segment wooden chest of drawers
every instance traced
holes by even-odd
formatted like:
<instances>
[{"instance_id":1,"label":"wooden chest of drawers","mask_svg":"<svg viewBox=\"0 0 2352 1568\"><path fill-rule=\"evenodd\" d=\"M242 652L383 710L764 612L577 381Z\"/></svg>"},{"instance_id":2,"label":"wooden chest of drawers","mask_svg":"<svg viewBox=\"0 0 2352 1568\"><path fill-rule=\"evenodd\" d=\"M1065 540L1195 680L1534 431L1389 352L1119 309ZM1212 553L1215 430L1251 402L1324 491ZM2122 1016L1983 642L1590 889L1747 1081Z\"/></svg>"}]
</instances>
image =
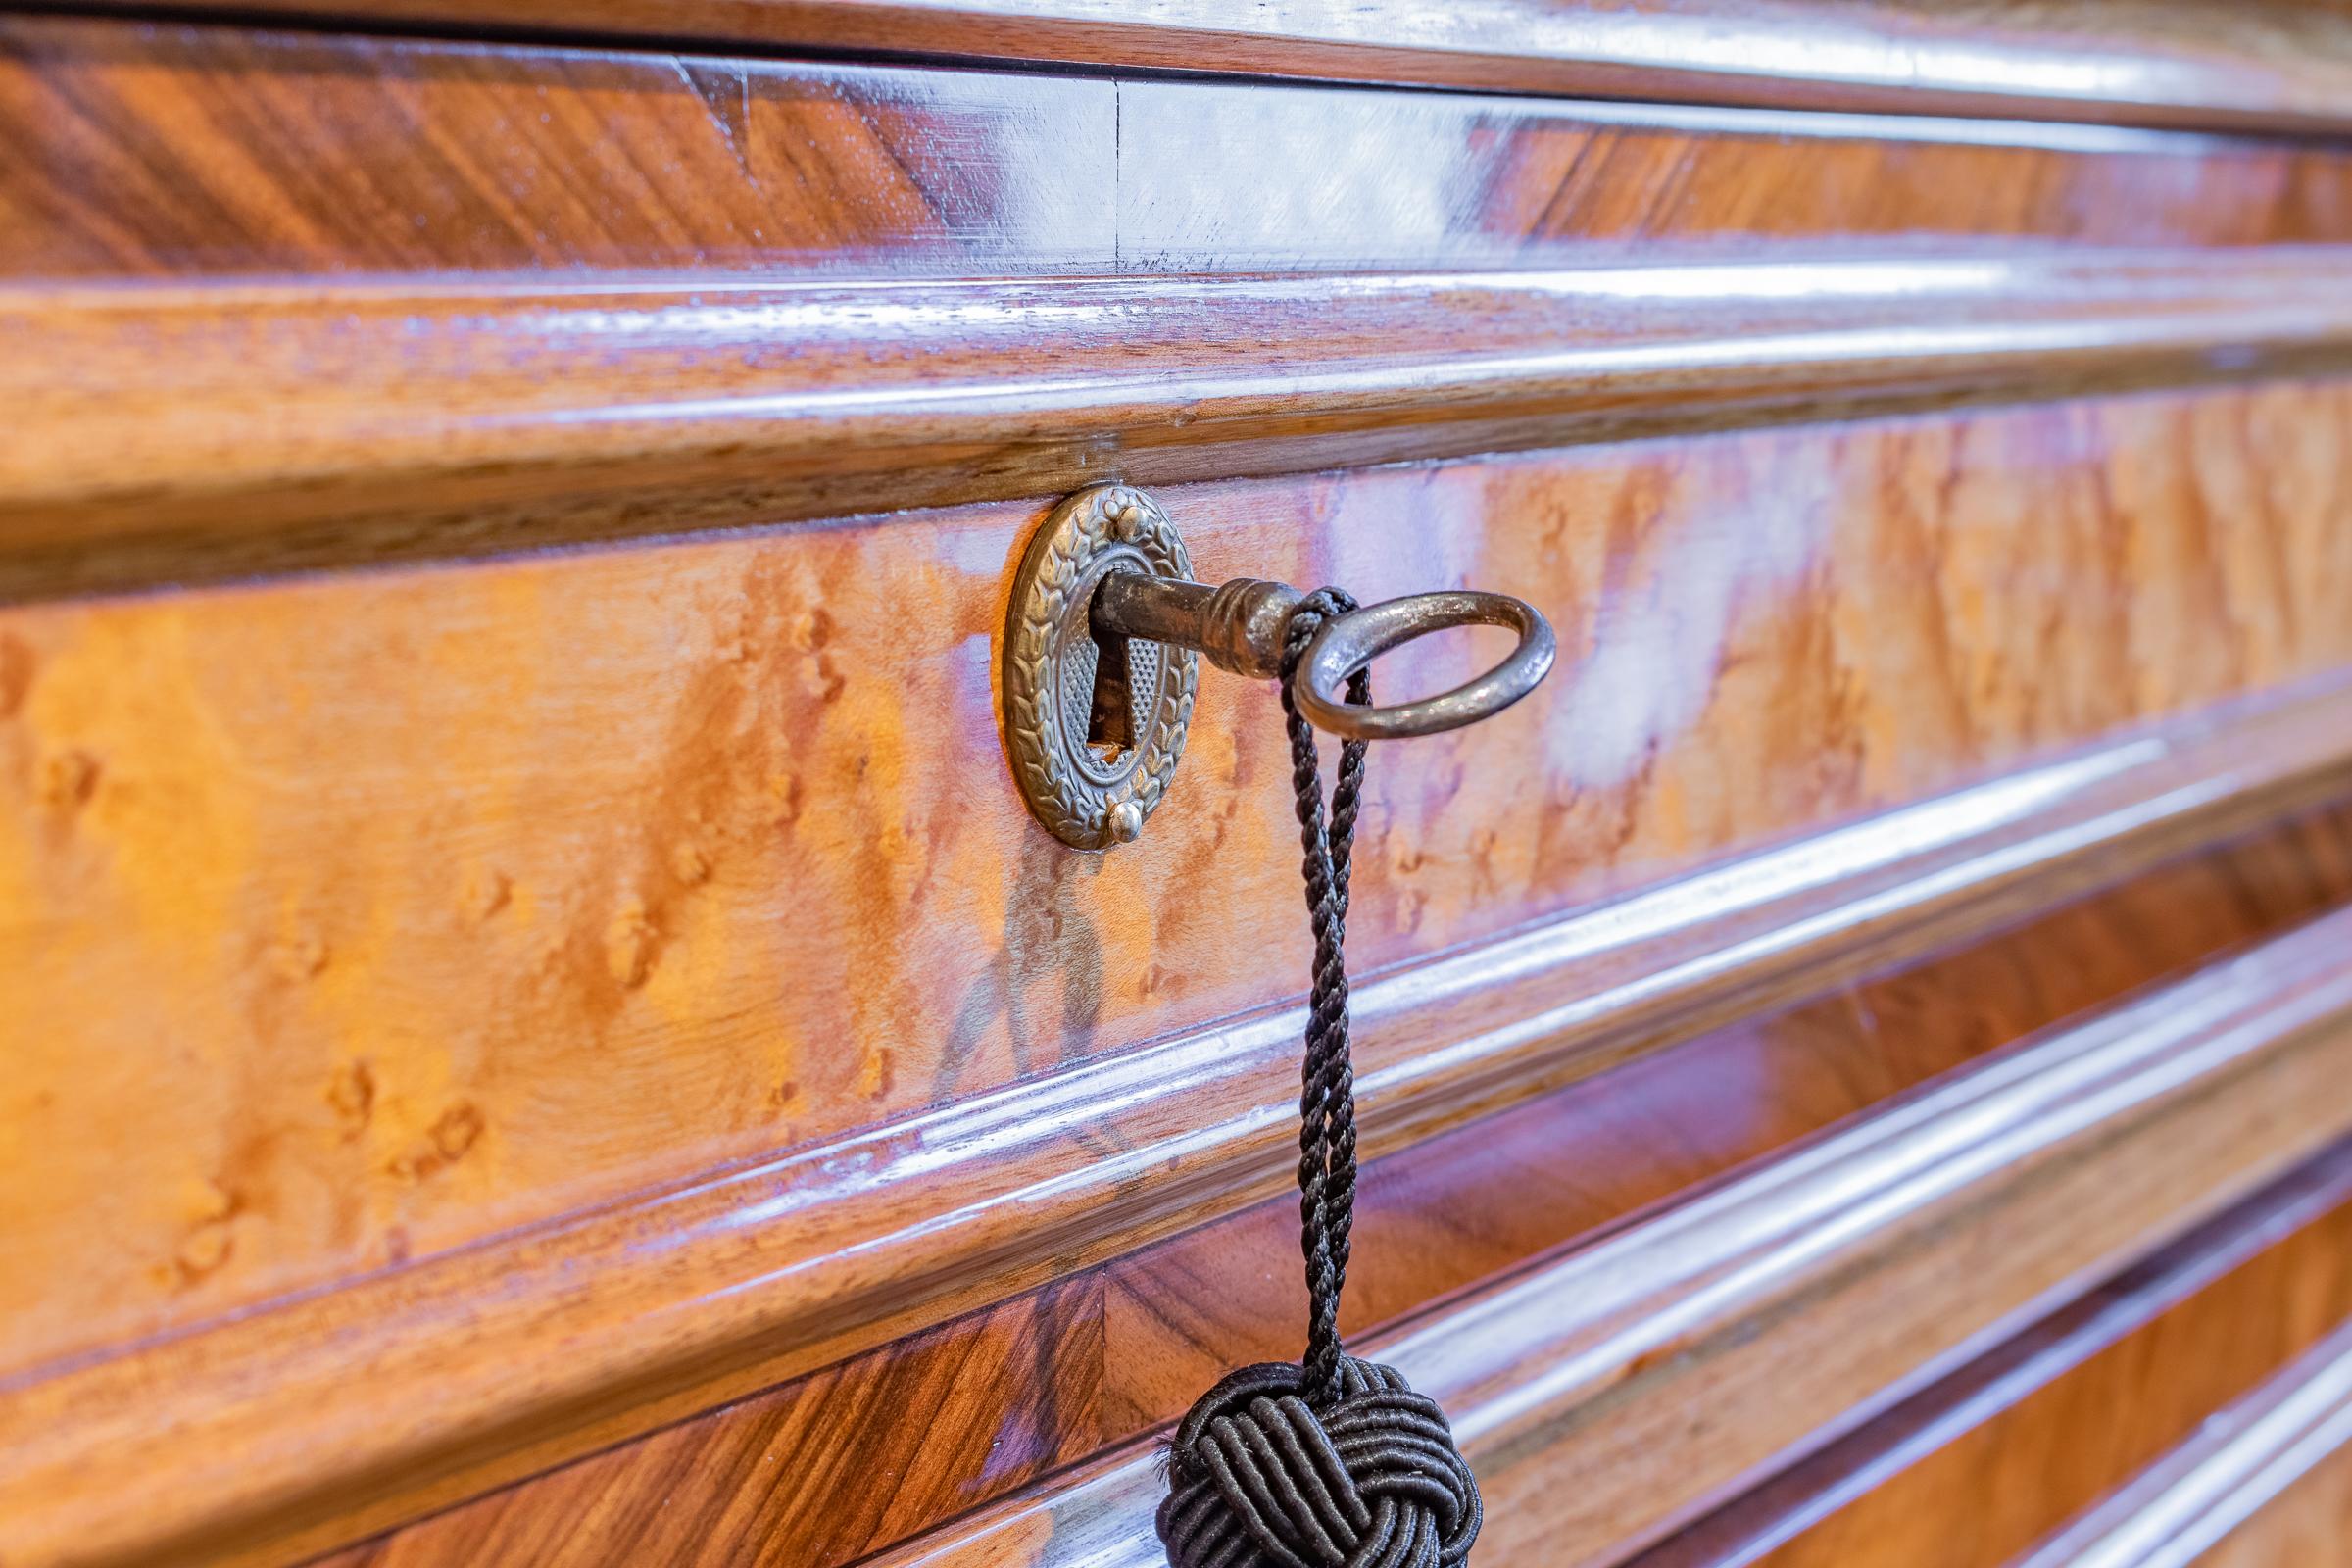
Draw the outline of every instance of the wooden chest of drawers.
<instances>
[{"instance_id":1,"label":"wooden chest of drawers","mask_svg":"<svg viewBox=\"0 0 2352 1568\"><path fill-rule=\"evenodd\" d=\"M1488 1497L1480 1564L1943 1568L2352 1561L2352 15L2336 4L1555 3L1166 4L377 0L0 15L0 1564L1149 1566L1163 1430L1228 1366L1298 1354L1293 1107L1308 951L1283 734L1269 688L1204 672L1181 775L1138 843L1079 855L1032 822L1003 760L999 662L1013 564L1059 497L1106 478L1149 488L1202 571L1393 595L1471 583L1527 598L1560 634L1552 679L1494 723L1374 751L1349 923L1367 1170L1346 1327L1446 1404ZM1466 637L1384 660L1390 690L1449 685L1489 651Z\"/></svg>"}]
</instances>

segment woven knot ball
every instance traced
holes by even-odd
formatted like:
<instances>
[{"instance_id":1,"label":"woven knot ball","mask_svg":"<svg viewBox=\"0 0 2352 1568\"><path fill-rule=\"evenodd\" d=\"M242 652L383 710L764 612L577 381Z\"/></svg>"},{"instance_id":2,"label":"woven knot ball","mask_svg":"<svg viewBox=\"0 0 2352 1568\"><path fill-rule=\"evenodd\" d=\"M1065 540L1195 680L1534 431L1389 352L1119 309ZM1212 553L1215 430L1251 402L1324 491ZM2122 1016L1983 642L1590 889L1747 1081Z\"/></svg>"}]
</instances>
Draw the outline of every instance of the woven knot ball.
<instances>
[{"instance_id":1,"label":"woven knot ball","mask_svg":"<svg viewBox=\"0 0 2352 1568\"><path fill-rule=\"evenodd\" d=\"M1343 1356L1339 1396L1319 1412L1300 1396L1305 1374L1297 1366L1277 1362L1247 1367L1229 1375L1202 1396L1178 1427L1169 1453L1171 1491L1155 1516L1157 1533L1174 1568L1453 1568L1465 1562L1483 1517L1475 1481L1437 1403L1413 1392L1393 1368Z\"/></svg>"}]
</instances>

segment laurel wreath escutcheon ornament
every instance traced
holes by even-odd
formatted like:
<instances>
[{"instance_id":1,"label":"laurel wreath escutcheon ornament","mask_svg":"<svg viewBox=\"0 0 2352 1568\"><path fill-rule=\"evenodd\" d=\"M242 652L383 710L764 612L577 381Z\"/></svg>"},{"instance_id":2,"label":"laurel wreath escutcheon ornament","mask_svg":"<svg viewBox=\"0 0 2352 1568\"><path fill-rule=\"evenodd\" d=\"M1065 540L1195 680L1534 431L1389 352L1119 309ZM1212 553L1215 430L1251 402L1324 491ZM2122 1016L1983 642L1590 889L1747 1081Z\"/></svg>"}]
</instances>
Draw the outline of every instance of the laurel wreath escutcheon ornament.
<instances>
[{"instance_id":1,"label":"laurel wreath escutcheon ornament","mask_svg":"<svg viewBox=\"0 0 2352 1568\"><path fill-rule=\"evenodd\" d=\"M1089 739L1088 726L1100 654L1087 619L1095 585L1113 568L1188 580L1192 571L1188 553L1168 517L1151 498L1126 485L1104 484L1076 493L1054 508L1033 537L1012 583L1003 662L1005 740L1014 779L1033 814L1061 841L1081 850L1103 850L1134 839L1163 798L1182 755L1195 698L1199 661L1193 652L1159 644L1128 644L1132 744L1110 745Z\"/></svg>"}]
</instances>

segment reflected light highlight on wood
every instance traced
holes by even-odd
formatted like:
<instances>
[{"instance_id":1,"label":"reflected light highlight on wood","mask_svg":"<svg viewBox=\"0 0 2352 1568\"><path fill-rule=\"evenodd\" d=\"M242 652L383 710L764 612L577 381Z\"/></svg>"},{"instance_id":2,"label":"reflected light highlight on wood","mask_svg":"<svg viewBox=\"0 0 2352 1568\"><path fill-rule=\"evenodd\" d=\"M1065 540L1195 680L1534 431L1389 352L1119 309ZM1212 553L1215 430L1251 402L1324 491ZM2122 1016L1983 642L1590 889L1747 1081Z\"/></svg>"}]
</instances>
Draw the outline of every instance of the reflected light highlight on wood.
<instances>
[{"instance_id":1,"label":"reflected light highlight on wood","mask_svg":"<svg viewBox=\"0 0 2352 1568\"><path fill-rule=\"evenodd\" d=\"M347 286L0 290L0 325L23 350L0 372L37 420L0 463L0 597L406 556L468 555L521 544L1051 493L1115 473L1146 485L1782 421L1835 410L1857 415L2352 367L2352 245L2234 256L2205 252L1707 265L1395 276L862 286L522 288Z\"/></svg>"},{"instance_id":2,"label":"reflected light highlight on wood","mask_svg":"<svg viewBox=\"0 0 2352 1568\"><path fill-rule=\"evenodd\" d=\"M1628 1568L2003 1568L2184 1443L2205 1443L2214 1413L2252 1395L2268 1381L2301 1375L2292 1362L2332 1334L2352 1310L2352 1146L2338 1145L2316 1162L2051 1313L1966 1366L1630 1564Z\"/></svg>"},{"instance_id":3,"label":"reflected light highlight on wood","mask_svg":"<svg viewBox=\"0 0 2352 1568\"><path fill-rule=\"evenodd\" d=\"M679 269L713 283L748 273L897 278L1452 270L1701 255L1823 260L1878 246L1917 257L2029 239L2137 247L2344 242L2351 159L2333 143L2127 130L1179 80L759 60L650 51L527 50L472 43L16 16L0 21L0 138L33 152L1 168L0 276L146 278Z\"/></svg>"},{"instance_id":4,"label":"reflected light highlight on wood","mask_svg":"<svg viewBox=\"0 0 2352 1568\"><path fill-rule=\"evenodd\" d=\"M2323 1486L2352 1443L2352 1325L2347 1325L2256 1394L2217 1414L2199 1434L2019 1564L2019 1568L2159 1568L2171 1564L2316 1563L2334 1556L2341 1539L2333 1527L2307 1539L2303 1550L2326 1554L2297 1557L2281 1539L2281 1526L2308 1526L2309 1519L2264 1520L2264 1510L2308 1473L2320 1469Z\"/></svg>"}]
</instances>

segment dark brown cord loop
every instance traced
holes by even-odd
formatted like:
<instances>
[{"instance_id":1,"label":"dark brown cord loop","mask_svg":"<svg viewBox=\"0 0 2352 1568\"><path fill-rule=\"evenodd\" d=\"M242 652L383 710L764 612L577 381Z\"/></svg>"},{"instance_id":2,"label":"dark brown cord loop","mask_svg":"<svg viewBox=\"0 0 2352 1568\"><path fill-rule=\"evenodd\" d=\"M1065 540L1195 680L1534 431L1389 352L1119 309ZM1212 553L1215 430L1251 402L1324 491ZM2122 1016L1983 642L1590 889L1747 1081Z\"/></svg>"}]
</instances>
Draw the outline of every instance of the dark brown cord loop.
<instances>
[{"instance_id":1,"label":"dark brown cord loop","mask_svg":"<svg viewBox=\"0 0 2352 1568\"><path fill-rule=\"evenodd\" d=\"M1309 1314L1306 1351L1301 1365L1262 1364L1232 1373L1196 1403L1175 1434L1170 1452L1170 1494L1157 1512L1156 1529L1175 1568L1460 1568L1484 1516L1473 1478L1436 1402L1413 1393L1395 1370L1344 1354L1337 1320L1348 1265L1357 1171L1356 1130L1344 947L1353 837L1360 808L1366 742L1345 740L1326 817L1314 731L1294 701L1295 675L1319 626L1357 606L1344 591L1326 587L1299 600L1286 626L1280 680L1315 952L1301 1070L1298 1186ZM1370 705L1370 676L1359 668L1346 681L1349 704Z\"/></svg>"}]
</instances>

